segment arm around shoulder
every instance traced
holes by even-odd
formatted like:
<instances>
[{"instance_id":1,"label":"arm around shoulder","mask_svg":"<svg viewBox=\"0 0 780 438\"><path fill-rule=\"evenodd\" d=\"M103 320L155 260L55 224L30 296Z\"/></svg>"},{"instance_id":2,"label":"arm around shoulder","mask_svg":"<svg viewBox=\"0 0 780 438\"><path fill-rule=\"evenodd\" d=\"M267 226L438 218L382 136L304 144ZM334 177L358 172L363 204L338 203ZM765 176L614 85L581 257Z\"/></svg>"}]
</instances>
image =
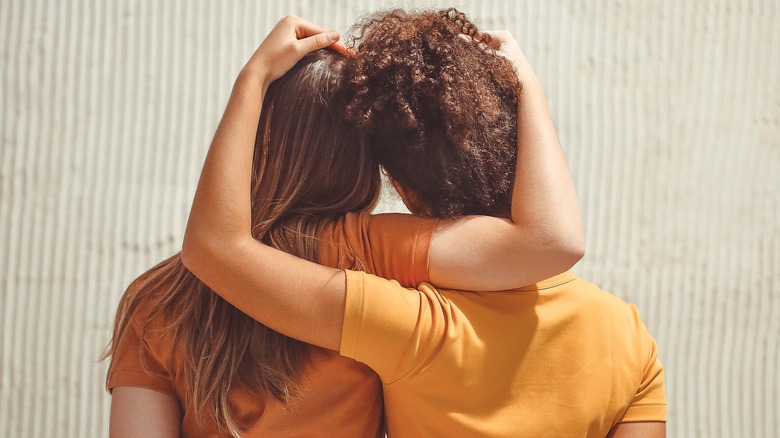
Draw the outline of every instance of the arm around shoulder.
<instances>
[{"instance_id":1,"label":"arm around shoulder","mask_svg":"<svg viewBox=\"0 0 780 438\"><path fill-rule=\"evenodd\" d=\"M518 115L518 149L510 219L478 216L442 221L437 229L431 244L430 265L431 282L438 286L474 290L501 290L514 288L543 280L570 269L584 255L584 231L575 189L547 104L544 92L533 70L516 42L508 32L490 32L502 42L501 50L513 64L523 86L519 96Z\"/></svg>"},{"instance_id":2,"label":"arm around shoulder","mask_svg":"<svg viewBox=\"0 0 780 438\"><path fill-rule=\"evenodd\" d=\"M323 347L337 350L340 342L344 302L344 276L342 272L312 263L260 243L252 236L251 198L252 164L258 122L268 84L280 77L309 52L332 45L338 40L338 34L321 28L297 17L289 16L281 20L268 35L239 75L207 155L195 195L185 233L181 256L183 264L210 288L247 315L273 329L288 336Z\"/></svg>"}]
</instances>

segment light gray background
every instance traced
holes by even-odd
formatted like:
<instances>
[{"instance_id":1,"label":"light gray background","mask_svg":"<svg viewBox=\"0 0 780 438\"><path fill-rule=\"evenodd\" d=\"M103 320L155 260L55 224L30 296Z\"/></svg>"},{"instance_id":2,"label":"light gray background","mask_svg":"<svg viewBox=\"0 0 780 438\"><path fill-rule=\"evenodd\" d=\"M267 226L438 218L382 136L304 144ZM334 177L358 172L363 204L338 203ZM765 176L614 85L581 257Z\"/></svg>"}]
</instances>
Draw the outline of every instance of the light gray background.
<instances>
[{"instance_id":1,"label":"light gray background","mask_svg":"<svg viewBox=\"0 0 780 438\"><path fill-rule=\"evenodd\" d=\"M636 305L658 341L666 369L671 437L777 437L780 351L780 59L779 5L777 1L626 1L506 1L435 3L442 6L456 4L485 29L504 28L513 31L542 80L575 181L585 217L587 254L574 271ZM126 285L141 272L179 248L188 209L204 156L237 72L275 22L288 11L343 30L362 12L388 6L388 2L324 1L34 1L0 0L0 354L0 435L18 437L98 437L106 434L110 398L102 388L106 364L95 362L109 337L116 305Z\"/></svg>"}]
</instances>

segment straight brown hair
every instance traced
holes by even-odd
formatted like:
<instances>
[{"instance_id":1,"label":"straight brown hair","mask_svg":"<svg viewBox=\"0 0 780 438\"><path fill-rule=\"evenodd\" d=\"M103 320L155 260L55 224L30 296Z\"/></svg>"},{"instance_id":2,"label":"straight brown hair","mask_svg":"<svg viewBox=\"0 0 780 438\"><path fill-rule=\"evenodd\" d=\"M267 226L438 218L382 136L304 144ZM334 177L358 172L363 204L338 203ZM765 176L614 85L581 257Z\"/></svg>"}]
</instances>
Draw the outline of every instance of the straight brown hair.
<instances>
[{"instance_id":1,"label":"straight brown hair","mask_svg":"<svg viewBox=\"0 0 780 438\"><path fill-rule=\"evenodd\" d=\"M271 84L264 99L255 145L251 198L252 206L252 233L254 238L271 246L311 261L317 261L319 250L318 234L323 226L349 212L366 210L376 203L381 185L379 169L368 149L361 146L354 132L342 119L346 103L342 87L345 57L328 50L321 50L307 55L284 76ZM262 396L271 396L284 403L297 394L297 385L305 371L308 358L307 345L276 332L245 315L216 294L184 267L178 252L149 270L133 282L121 301L117 312L112 340L103 357L111 357L140 307L152 306L150 311L140 313L143 330L156 318L162 315L173 338L172 348L182 348L185 360L183 373L188 397L200 414L198 418L213 414L218 427L238 437L246 427L233 415L228 396L234 385ZM113 359L109 366L109 374L114 365ZM341 266L355 269L361 266Z\"/></svg>"}]
</instances>

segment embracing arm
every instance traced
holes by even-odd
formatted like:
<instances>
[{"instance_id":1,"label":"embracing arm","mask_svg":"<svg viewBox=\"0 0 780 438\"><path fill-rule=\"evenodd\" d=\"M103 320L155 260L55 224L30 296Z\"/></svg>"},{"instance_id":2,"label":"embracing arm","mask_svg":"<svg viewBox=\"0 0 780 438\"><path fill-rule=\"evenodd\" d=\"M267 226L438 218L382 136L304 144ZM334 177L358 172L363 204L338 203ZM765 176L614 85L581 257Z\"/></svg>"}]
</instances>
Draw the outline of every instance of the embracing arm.
<instances>
[{"instance_id":1,"label":"embracing arm","mask_svg":"<svg viewBox=\"0 0 780 438\"><path fill-rule=\"evenodd\" d=\"M250 191L251 169L256 131L264 95L270 83L281 76L307 53L333 44L339 37L297 17L289 16L281 20L266 38L238 76L223 116L213 139L203 167L186 230L181 255L183 264L206 284L228 301L254 319L286 335L310 343L337 350L340 342L344 308L344 272L309 262L262 244L252 237Z\"/></svg>"},{"instance_id":2,"label":"embracing arm","mask_svg":"<svg viewBox=\"0 0 780 438\"><path fill-rule=\"evenodd\" d=\"M571 268L584 254L584 232L574 185L563 155L543 90L534 71L511 34L505 31L491 31L490 35L502 43L501 50L513 64L523 85L518 108L518 150L510 220L486 216L477 216L441 221L431 242L429 275L432 283L440 287L482 291L510 289L542 280Z\"/></svg>"}]
</instances>

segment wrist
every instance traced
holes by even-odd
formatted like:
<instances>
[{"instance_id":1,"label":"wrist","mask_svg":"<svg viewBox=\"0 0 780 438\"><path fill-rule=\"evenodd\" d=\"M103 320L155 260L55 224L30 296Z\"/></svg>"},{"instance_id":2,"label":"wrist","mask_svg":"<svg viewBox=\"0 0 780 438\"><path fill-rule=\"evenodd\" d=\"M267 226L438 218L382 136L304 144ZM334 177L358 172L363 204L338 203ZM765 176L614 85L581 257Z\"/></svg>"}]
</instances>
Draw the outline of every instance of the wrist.
<instances>
[{"instance_id":1,"label":"wrist","mask_svg":"<svg viewBox=\"0 0 780 438\"><path fill-rule=\"evenodd\" d=\"M253 62L251 59L242 69L237 77L236 84L240 83L244 85L260 86L264 92L267 89L271 82L268 72L268 69L263 66L260 62Z\"/></svg>"},{"instance_id":2,"label":"wrist","mask_svg":"<svg viewBox=\"0 0 780 438\"><path fill-rule=\"evenodd\" d=\"M546 99L542 86L538 79L534 76L521 79L522 87L520 92L520 96L525 97L532 97L537 98Z\"/></svg>"},{"instance_id":3,"label":"wrist","mask_svg":"<svg viewBox=\"0 0 780 438\"><path fill-rule=\"evenodd\" d=\"M526 95L526 92L542 92L542 87L533 69L529 66L525 66L512 60L513 68L518 79L522 83L521 93Z\"/></svg>"}]
</instances>

